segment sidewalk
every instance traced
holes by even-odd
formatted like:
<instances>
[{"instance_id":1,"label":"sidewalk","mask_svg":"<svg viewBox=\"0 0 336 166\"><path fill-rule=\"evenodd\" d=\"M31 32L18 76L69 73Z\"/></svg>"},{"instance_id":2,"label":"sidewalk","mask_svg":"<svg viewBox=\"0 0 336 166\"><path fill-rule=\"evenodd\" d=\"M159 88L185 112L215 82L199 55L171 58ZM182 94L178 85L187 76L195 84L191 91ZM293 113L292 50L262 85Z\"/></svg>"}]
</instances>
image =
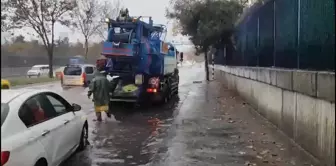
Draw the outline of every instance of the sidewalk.
<instances>
[{"instance_id":1,"label":"sidewalk","mask_svg":"<svg viewBox=\"0 0 336 166\"><path fill-rule=\"evenodd\" d=\"M293 144L287 138L268 123L261 117L255 113L251 107L238 97L232 91L228 90L215 81L208 83L204 83L190 85L190 90L179 111L170 133L174 133L165 140L165 147L160 148L161 153L158 153L152 164L155 166L187 166L191 165L196 166L241 166L245 165L256 166L316 166L308 156Z\"/></svg>"}]
</instances>

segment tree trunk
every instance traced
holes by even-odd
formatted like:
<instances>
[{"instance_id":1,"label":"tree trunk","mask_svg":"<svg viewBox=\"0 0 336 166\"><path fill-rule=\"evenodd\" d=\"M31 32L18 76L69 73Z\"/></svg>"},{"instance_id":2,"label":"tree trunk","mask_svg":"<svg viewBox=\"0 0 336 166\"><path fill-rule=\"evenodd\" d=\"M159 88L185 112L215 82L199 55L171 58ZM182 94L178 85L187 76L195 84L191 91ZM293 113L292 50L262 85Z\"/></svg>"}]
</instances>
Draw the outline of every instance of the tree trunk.
<instances>
[{"instance_id":1,"label":"tree trunk","mask_svg":"<svg viewBox=\"0 0 336 166\"><path fill-rule=\"evenodd\" d=\"M52 50L48 50L48 56L49 70L49 78L53 78L53 51Z\"/></svg>"},{"instance_id":2,"label":"tree trunk","mask_svg":"<svg viewBox=\"0 0 336 166\"><path fill-rule=\"evenodd\" d=\"M204 55L205 61L205 66L206 80L209 81L209 68L208 63L209 65L208 60L208 51L207 53L208 49L206 48L204 48L204 52L205 56Z\"/></svg>"},{"instance_id":3,"label":"tree trunk","mask_svg":"<svg viewBox=\"0 0 336 166\"><path fill-rule=\"evenodd\" d=\"M85 37L85 59L88 60L88 39L89 38Z\"/></svg>"},{"instance_id":4,"label":"tree trunk","mask_svg":"<svg viewBox=\"0 0 336 166\"><path fill-rule=\"evenodd\" d=\"M54 45L54 28L55 22L53 19L52 24L52 28L51 41L51 45L49 45L48 49L48 53L49 69L49 78L53 78L54 74L53 76L53 61Z\"/></svg>"}]
</instances>

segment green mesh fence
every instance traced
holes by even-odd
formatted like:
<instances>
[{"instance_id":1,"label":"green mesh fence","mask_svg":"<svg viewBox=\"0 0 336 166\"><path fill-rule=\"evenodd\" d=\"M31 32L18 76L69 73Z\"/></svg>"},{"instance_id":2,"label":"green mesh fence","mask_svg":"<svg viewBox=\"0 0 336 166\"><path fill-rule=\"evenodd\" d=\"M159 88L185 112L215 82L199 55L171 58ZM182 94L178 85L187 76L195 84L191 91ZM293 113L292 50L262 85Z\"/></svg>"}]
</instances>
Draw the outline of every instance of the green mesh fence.
<instances>
[{"instance_id":1,"label":"green mesh fence","mask_svg":"<svg viewBox=\"0 0 336 166\"><path fill-rule=\"evenodd\" d=\"M297 68L297 45L298 19L297 8L298 0L277 0L274 5L275 7L275 62L274 66L289 68Z\"/></svg>"},{"instance_id":2,"label":"green mesh fence","mask_svg":"<svg viewBox=\"0 0 336 166\"><path fill-rule=\"evenodd\" d=\"M266 5L265 3L263 10L260 10L259 15L259 46L258 44L259 66L267 67L272 66L273 66L274 60L274 32L274 28L273 23L274 25L274 20L272 16L274 15L273 4L274 3L267 3Z\"/></svg>"},{"instance_id":3,"label":"green mesh fence","mask_svg":"<svg viewBox=\"0 0 336 166\"><path fill-rule=\"evenodd\" d=\"M241 21L236 28L235 37L237 41L236 50L234 56L239 57L240 61L232 65L262 66L266 67L269 66L318 70L335 70L335 4L334 0L271 0L260 6L252 8L246 18Z\"/></svg>"},{"instance_id":4,"label":"green mesh fence","mask_svg":"<svg viewBox=\"0 0 336 166\"><path fill-rule=\"evenodd\" d=\"M307 68L330 69L335 70L335 0L300 0L300 32L299 45L300 57L299 68Z\"/></svg>"}]
</instances>

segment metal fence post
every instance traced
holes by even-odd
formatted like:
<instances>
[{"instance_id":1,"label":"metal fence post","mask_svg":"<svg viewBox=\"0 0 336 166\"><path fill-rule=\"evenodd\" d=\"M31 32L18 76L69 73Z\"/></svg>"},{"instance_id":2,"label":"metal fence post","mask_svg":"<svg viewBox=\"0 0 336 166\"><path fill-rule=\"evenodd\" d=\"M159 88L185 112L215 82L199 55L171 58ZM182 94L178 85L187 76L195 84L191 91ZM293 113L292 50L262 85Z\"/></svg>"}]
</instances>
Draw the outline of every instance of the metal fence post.
<instances>
[{"instance_id":1,"label":"metal fence post","mask_svg":"<svg viewBox=\"0 0 336 166\"><path fill-rule=\"evenodd\" d=\"M260 56L259 58L260 54L259 55L260 47L260 20L258 15L257 22L257 66L260 66L260 61L259 63L260 60Z\"/></svg>"},{"instance_id":2,"label":"metal fence post","mask_svg":"<svg viewBox=\"0 0 336 166\"><path fill-rule=\"evenodd\" d=\"M215 55L216 54L212 53L212 80L216 79L215 78L214 76L215 72L214 65L215 65L214 58L215 60Z\"/></svg>"},{"instance_id":3,"label":"metal fence post","mask_svg":"<svg viewBox=\"0 0 336 166\"><path fill-rule=\"evenodd\" d=\"M226 51L226 45L224 45L224 51L223 49L224 59L224 65L227 65L228 64L226 56L227 56Z\"/></svg>"},{"instance_id":4,"label":"metal fence post","mask_svg":"<svg viewBox=\"0 0 336 166\"><path fill-rule=\"evenodd\" d=\"M273 3L273 67L277 66L276 65L276 1L274 0Z\"/></svg>"},{"instance_id":5,"label":"metal fence post","mask_svg":"<svg viewBox=\"0 0 336 166\"><path fill-rule=\"evenodd\" d=\"M301 10L300 8L301 6L301 0L296 1L298 2L297 7L297 68L300 69L300 34L301 24L300 26L301 18L301 12L300 14Z\"/></svg>"}]
</instances>

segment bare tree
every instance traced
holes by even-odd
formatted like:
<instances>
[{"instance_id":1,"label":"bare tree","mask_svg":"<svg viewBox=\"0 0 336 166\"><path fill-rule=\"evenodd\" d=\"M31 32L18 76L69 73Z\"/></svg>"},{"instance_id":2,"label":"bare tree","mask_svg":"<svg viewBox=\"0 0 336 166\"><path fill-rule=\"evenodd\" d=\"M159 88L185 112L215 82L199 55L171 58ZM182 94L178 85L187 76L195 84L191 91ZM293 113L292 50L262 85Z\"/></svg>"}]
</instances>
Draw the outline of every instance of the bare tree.
<instances>
[{"instance_id":1,"label":"bare tree","mask_svg":"<svg viewBox=\"0 0 336 166\"><path fill-rule=\"evenodd\" d=\"M7 32L15 27L13 24L10 24L9 20L8 16L9 17L10 10L9 8L9 4L7 0L2 0L1 3L1 33L6 32Z\"/></svg>"},{"instance_id":2,"label":"bare tree","mask_svg":"<svg viewBox=\"0 0 336 166\"><path fill-rule=\"evenodd\" d=\"M98 28L97 33L102 39L103 40L105 40L107 37L107 25L105 21L106 18L115 19L116 19L119 14L119 12L122 7L121 2L120 0L115 0L111 1L105 0L104 3L101 13L101 26Z\"/></svg>"},{"instance_id":3,"label":"bare tree","mask_svg":"<svg viewBox=\"0 0 336 166\"><path fill-rule=\"evenodd\" d=\"M7 5L5 1L1 1L1 32L6 32L7 30L8 25L6 21L8 16L7 15L7 10L6 12Z\"/></svg>"},{"instance_id":4,"label":"bare tree","mask_svg":"<svg viewBox=\"0 0 336 166\"><path fill-rule=\"evenodd\" d=\"M101 4L100 4L98 0L77 0L77 6L75 10L74 9L75 17L75 24L76 26L80 31L84 37L85 57L87 60L88 58L88 54L89 44L88 42L90 38L91 37L95 34L97 34L98 30L101 26L102 22L101 23L102 17L101 13L105 7Z\"/></svg>"},{"instance_id":5,"label":"bare tree","mask_svg":"<svg viewBox=\"0 0 336 166\"><path fill-rule=\"evenodd\" d=\"M178 20L174 20L172 30L172 34L173 36L177 36L181 31L181 28L179 23Z\"/></svg>"},{"instance_id":6,"label":"bare tree","mask_svg":"<svg viewBox=\"0 0 336 166\"><path fill-rule=\"evenodd\" d=\"M36 32L38 36L42 41L45 48L47 52L49 64L49 77L52 78L53 76L53 64L54 40L55 36L54 33L55 27L55 23L58 22L64 25L69 25L72 17L72 11L76 6L75 0L8 0L10 6L14 11L14 15L11 19L12 24L19 28L30 28Z\"/></svg>"}]
</instances>

